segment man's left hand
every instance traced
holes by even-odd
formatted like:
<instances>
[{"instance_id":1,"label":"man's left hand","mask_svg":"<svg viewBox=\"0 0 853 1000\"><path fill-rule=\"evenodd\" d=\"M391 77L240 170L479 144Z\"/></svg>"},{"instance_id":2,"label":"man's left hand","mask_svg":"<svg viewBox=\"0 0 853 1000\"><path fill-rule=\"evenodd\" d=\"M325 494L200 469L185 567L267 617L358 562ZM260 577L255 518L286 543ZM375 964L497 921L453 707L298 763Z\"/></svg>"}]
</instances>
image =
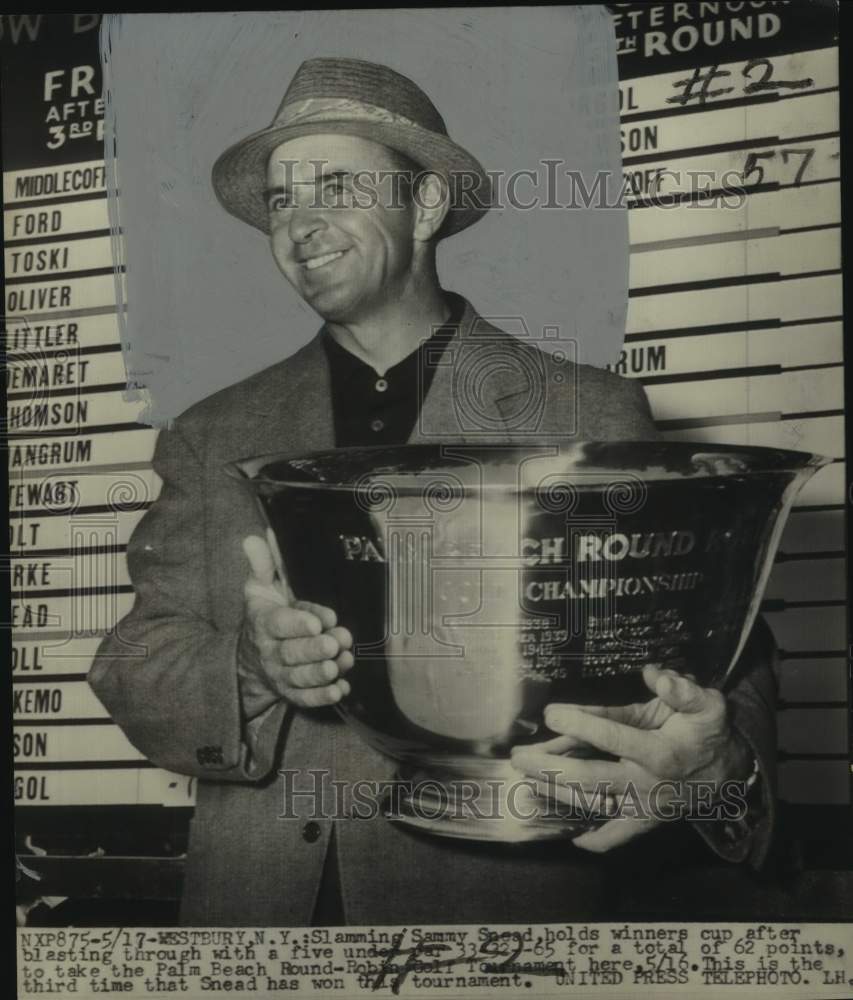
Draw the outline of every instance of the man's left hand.
<instances>
[{"instance_id":1,"label":"man's left hand","mask_svg":"<svg viewBox=\"0 0 853 1000\"><path fill-rule=\"evenodd\" d=\"M751 752L729 722L725 697L719 690L700 687L691 677L655 667L644 667L643 679L655 696L651 701L623 706L591 706L552 704L545 709L545 722L558 736L544 743L514 748L512 765L537 781L540 793L571 805L597 803L603 815L618 813L620 797L627 804L629 795L632 808L574 839L574 845L594 852L606 852L657 826L662 820L653 815L679 796L678 782L711 782L718 786L728 780L745 780L751 769ZM599 749L615 756L617 760L585 759L571 755L579 747Z\"/></svg>"}]
</instances>

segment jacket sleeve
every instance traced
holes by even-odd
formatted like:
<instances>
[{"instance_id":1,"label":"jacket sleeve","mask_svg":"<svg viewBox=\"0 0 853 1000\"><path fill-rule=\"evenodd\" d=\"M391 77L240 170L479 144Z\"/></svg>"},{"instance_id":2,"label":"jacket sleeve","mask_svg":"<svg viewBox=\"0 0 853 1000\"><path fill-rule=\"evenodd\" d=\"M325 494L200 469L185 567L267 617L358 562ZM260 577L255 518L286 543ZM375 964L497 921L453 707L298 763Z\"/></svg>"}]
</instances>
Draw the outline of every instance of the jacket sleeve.
<instances>
[{"instance_id":1,"label":"jacket sleeve","mask_svg":"<svg viewBox=\"0 0 853 1000\"><path fill-rule=\"evenodd\" d=\"M727 692L727 701L732 725L749 747L757 765L758 795L749 802L747 814L737 821L695 820L692 825L717 855L731 862L748 862L754 869L761 869L769 857L776 823L777 759L776 714L777 679L775 671L777 652L772 632L764 620L759 618L754 625L734 672L734 682Z\"/></svg>"},{"instance_id":2,"label":"jacket sleeve","mask_svg":"<svg viewBox=\"0 0 853 1000\"><path fill-rule=\"evenodd\" d=\"M161 430L152 463L163 484L159 497L139 523L128 545L128 569L136 594L133 609L101 643L87 678L92 688L133 745L158 766L184 774L217 780L258 781L270 772L289 705L280 701L248 725L242 716L238 686L237 663L238 630L221 629L211 616L207 600L202 463L181 430Z\"/></svg>"}]
</instances>

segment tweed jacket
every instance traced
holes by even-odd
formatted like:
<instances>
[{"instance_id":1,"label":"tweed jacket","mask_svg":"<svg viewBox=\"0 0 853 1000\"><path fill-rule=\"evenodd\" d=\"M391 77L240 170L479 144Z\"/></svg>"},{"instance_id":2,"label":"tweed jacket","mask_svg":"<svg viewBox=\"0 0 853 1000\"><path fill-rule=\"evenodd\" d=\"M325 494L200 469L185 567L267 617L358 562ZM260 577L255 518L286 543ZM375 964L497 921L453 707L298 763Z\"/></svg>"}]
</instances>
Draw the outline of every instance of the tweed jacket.
<instances>
[{"instance_id":1,"label":"tweed jacket","mask_svg":"<svg viewBox=\"0 0 853 1000\"><path fill-rule=\"evenodd\" d=\"M326 767L338 781L390 778L394 765L370 748L330 710L300 710L280 701L254 728L243 725L238 694L236 648L243 615L242 592L248 569L240 540L265 530L256 504L244 485L224 473L225 463L251 455L278 452L297 454L334 446L328 365L319 334L293 356L194 405L158 436L153 466L162 480L161 494L136 528L128 549L128 567L137 594L133 608L101 646L89 675L91 686L132 743L158 766L198 778L180 919L187 925L305 926L310 922L333 820L316 817L311 796L286 795L281 770L301 775ZM569 842L489 847L412 832L380 817L337 821L336 839L346 920L352 924L556 921L613 918L612 858L581 851ZM533 427L539 441L554 435L603 440L647 440L657 437L642 386L606 371L557 360L486 323L467 302L460 327L444 352L410 441L529 439ZM705 830L716 853L759 865L767 853L773 821L775 684L768 649L752 640L741 658L740 679L728 694L733 721L750 742L764 774L767 803L759 829L740 853L723 850ZM126 656L128 641L147 650L145 657ZM689 830L684 837L717 860ZM486 378L469 377L479 364ZM656 831L638 839L653 845Z\"/></svg>"}]
</instances>

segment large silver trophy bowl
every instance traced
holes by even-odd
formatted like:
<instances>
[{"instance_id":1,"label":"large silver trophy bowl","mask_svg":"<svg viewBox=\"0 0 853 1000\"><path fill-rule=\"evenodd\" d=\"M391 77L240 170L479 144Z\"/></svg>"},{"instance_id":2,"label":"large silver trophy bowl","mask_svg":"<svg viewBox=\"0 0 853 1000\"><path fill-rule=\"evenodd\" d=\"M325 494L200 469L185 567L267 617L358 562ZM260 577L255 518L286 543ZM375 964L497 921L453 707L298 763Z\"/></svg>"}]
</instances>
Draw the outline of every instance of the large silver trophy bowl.
<instances>
[{"instance_id":1,"label":"large silver trophy bowl","mask_svg":"<svg viewBox=\"0 0 853 1000\"><path fill-rule=\"evenodd\" d=\"M650 699L641 671L647 663L691 674L704 686L721 686L735 663L756 617L786 518L799 489L826 460L810 454L772 449L649 442L571 442L546 446L410 445L394 448L340 449L298 457L261 456L231 467L254 490L276 539L295 597L330 606L354 636L355 665L349 676L351 691L338 710L371 746L397 761L399 777L411 791L395 818L442 835L514 842L575 835L592 822L536 791L510 763L511 747L550 739L542 711L549 702L610 705Z\"/></svg>"}]
</instances>

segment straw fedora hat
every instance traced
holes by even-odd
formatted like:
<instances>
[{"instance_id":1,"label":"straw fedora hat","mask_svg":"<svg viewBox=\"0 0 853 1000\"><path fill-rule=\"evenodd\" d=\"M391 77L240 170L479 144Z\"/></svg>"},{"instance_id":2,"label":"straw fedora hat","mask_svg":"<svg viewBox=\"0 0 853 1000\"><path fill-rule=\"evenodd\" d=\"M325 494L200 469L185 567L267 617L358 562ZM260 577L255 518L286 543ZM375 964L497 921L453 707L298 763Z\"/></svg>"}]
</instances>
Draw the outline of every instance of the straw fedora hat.
<instances>
[{"instance_id":1,"label":"straw fedora hat","mask_svg":"<svg viewBox=\"0 0 853 1000\"><path fill-rule=\"evenodd\" d=\"M480 219L491 205L492 193L490 178L472 155L449 138L444 121L426 94L409 78L385 66L349 58L313 58L300 64L271 125L231 146L217 159L212 172L212 183L219 201L229 213L269 234L268 208L265 194L267 163L272 150L287 140L307 135L336 133L373 140L407 156L422 168L442 174L450 184L451 206L440 235L456 233Z\"/></svg>"}]
</instances>

